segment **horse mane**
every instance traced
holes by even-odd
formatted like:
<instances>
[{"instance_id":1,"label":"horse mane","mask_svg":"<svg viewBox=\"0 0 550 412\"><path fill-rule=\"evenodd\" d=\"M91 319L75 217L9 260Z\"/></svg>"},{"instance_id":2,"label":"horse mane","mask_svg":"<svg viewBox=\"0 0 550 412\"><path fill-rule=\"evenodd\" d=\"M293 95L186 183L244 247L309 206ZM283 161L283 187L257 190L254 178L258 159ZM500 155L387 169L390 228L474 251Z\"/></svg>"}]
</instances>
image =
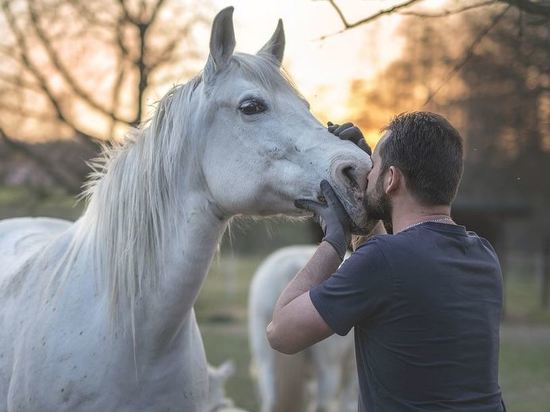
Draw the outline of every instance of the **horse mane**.
<instances>
[{"instance_id":1,"label":"horse mane","mask_svg":"<svg viewBox=\"0 0 550 412\"><path fill-rule=\"evenodd\" d=\"M168 234L173 233L175 214L181 212L181 189L178 184L178 174L184 161L191 162L193 157L187 155L193 150L189 118L191 106L190 102L193 93L201 79L197 77L183 85L174 87L159 101L157 109L150 120L141 128L130 131L124 143L104 148L102 155L91 164L93 171L82 195L87 201L87 208L83 218L83 227L91 232L94 263L103 276L102 280L109 293L109 302L115 318L122 313L121 309L129 307L133 315L136 300L145 289L154 290L163 273L162 263L159 257L169 244Z\"/></svg>"}]
</instances>

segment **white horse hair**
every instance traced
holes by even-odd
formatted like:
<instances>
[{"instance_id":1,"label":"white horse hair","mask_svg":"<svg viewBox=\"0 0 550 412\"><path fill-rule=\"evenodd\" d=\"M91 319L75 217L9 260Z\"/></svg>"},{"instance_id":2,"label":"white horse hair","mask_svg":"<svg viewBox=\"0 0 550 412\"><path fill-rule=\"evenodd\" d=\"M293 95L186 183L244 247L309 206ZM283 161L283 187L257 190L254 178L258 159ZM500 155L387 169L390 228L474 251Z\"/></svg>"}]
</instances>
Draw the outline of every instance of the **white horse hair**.
<instances>
[{"instance_id":1,"label":"white horse hair","mask_svg":"<svg viewBox=\"0 0 550 412\"><path fill-rule=\"evenodd\" d=\"M285 355L277 352L270 347L265 331L272 318L272 314L278 297L293 277L305 266L316 250L315 246L304 245L285 247L274 252L263 261L254 274L250 288L248 312L249 320L249 341L252 357L252 371L256 380L261 403L261 412L300 412L306 410L304 403L310 404L307 410L319 412L351 412L357 410L357 374L355 363L354 341L352 333L344 337L334 335L295 355ZM307 381L312 374L313 379Z\"/></svg>"},{"instance_id":2,"label":"white horse hair","mask_svg":"<svg viewBox=\"0 0 550 412\"><path fill-rule=\"evenodd\" d=\"M311 115L307 104L279 71L284 49L284 34L281 21L270 40L256 55L234 54L233 8L225 8L214 19L207 62L202 74L163 97L151 121L133 134L122 146L108 150L86 192L88 203L83 216L74 223L41 217L1 220L0 226L0 411L206 411L208 401L209 383L206 358L193 307L221 237L233 216L306 215L293 205L296 198L318 199L320 180L328 179L357 226L367 221L361 203L371 158L350 142L343 142L331 134Z\"/></svg>"}]
</instances>

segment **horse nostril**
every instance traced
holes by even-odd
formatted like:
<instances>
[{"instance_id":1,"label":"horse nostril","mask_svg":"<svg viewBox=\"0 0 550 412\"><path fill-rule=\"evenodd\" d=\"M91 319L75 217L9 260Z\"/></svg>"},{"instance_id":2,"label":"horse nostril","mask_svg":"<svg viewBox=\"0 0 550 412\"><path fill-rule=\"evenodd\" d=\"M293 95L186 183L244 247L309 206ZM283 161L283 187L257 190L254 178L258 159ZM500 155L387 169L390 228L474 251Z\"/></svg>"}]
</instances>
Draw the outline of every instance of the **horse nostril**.
<instances>
[{"instance_id":1,"label":"horse nostril","mask_svg":"<svg viewBox=\"0 0 550 412\"><path fill-rule=\"evenodd\" d=\"M355 170L353 166L347 166L342 169L342 173L347 183L355 190L359 190L360 187L357 181L357 176L356 178Z\"/></svg>"}]
</instances>

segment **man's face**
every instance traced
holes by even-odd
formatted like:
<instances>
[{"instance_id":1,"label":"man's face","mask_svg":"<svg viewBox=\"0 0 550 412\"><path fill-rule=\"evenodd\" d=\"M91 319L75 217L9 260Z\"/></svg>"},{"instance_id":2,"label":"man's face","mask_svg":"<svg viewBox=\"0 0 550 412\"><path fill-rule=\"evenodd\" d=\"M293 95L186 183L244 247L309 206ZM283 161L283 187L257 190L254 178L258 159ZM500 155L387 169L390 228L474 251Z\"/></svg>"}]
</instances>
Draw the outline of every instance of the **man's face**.
<instances>
[{"instance_id":1,"label":"man's face","mask_svg":"<svg viewBox=\"0 0 550 412\"><path fill-rule=\"evenodd\" d=\"M382 161L380 155L380 149L389 136L391 132L387 131L381 138L376 147L371 158L372 160L372 168L367 178L366 203L367 216L369 220L381 220L385 222L391 222L391 203L389 197L385 192L384 187L384 176L387 171L382 174Z\"/></svg>"}]
</instances>

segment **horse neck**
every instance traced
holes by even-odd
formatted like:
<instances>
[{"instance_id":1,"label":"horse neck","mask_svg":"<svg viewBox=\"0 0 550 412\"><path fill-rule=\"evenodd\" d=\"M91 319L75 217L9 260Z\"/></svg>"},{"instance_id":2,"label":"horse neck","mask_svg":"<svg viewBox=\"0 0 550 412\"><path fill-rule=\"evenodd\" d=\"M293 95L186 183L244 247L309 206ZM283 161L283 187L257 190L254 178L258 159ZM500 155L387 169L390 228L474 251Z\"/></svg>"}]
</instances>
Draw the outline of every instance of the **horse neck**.
<instances>
[{"instance_id":1,"label":"horse neck","mask_svg":"<svg viewBox=\"0 0 550 412\"><path fill-rule=\"evenodd\" d=\"M110 307L114 323L135 334L143 329L147 335L156 336L148 324L166 332L176 330L191 311L218 244L227 224L227 219L220 218L197 165L193 160L154 158L157 154L150 148L142 148L147 141L138 141L135 145L119 153L109 163L107 169L91 189L90 203L82 221L84 231L92 229L89 236L96 269ZM162 163L183 165L178 178L175 171Z\"/></svg>"},{"instance_id":2,"label":"horse neck","mask_svg":"<svg viewBox=\"0 0 550 412\"><path fill-rule=\"evenodd\" d=\"M227 224L226 220L218 218L206 198L199 194L193 194L186 199L184 212L179 222L175 223L179 225L178 230L174 230L174 242L163 255L164 263L164 272L162 276L162 280L151 294L144 295L143 299L146 304L147 319L144 323L146 335L155 335L150 326L163 334L162 339L168 338L172 339L181 328L182 322L186 322L189 318L189 314L198 296L200 290Z\"/></svg>"}]
</instances>

